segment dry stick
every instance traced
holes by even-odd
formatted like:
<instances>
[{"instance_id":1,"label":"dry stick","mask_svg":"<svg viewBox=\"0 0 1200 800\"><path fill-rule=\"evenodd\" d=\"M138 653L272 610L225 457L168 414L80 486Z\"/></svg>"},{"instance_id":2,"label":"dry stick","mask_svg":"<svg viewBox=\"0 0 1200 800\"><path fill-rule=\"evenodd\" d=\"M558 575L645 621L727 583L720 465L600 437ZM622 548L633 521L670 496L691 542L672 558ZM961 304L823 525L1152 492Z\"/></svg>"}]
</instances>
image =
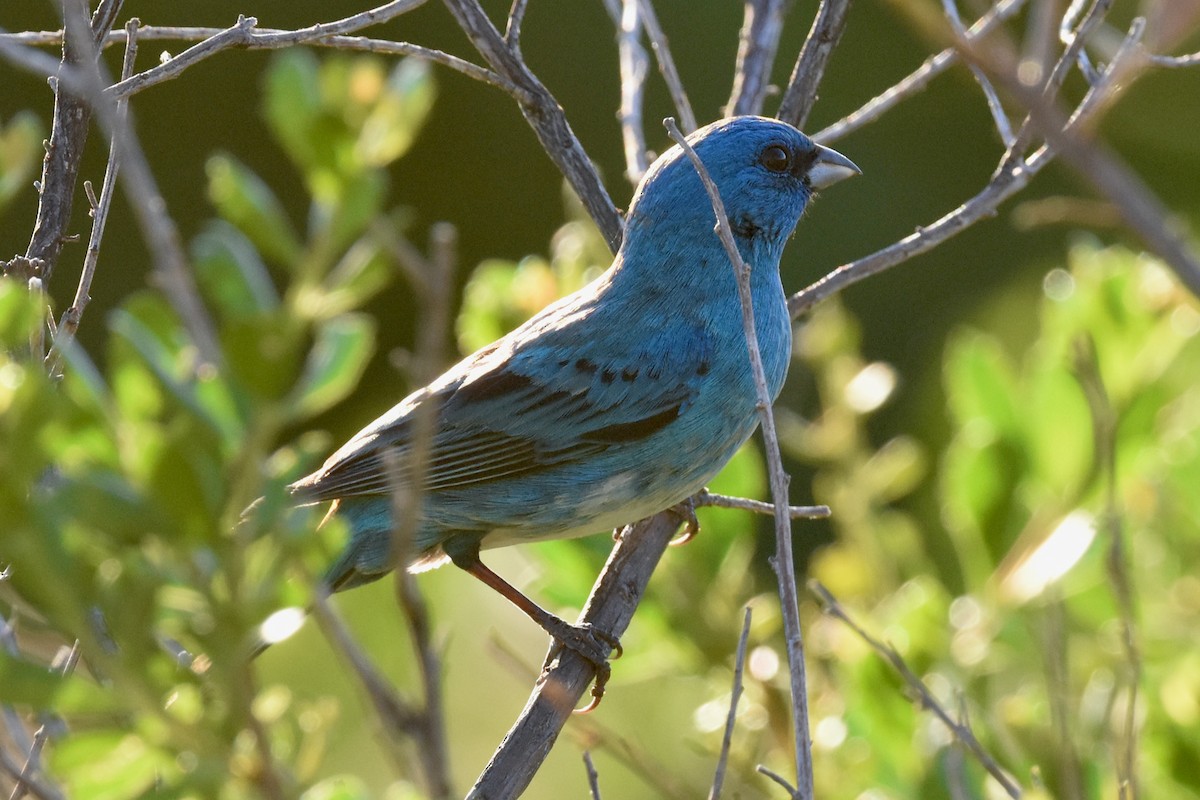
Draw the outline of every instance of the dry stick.
<instances>
[{"instance_id":1,"label":"dry stick","mask_svg":"<svg viewBox=\"0 0 1200 800\"><path fill-rule=\"evenodd\" d=\"M548 754L564 724L594 678L596 667L574 651L563 649L534 689L525 707L466 797L476 800L504 800L517 797L523 792ZM617 638L625 632L655 568L679 525L679 519L670 513L663 513L625 529L603 568L577 624L588 624Z\"/></svg>"},{"instance_id":2,"label":"dry stick","mask_svg":"<svg viewBox=\"0 0 1200 800\"><path fill-rule=\"evenodd\" d=\"M829 144L876 120L904 100L909 98L921 91L936 77L958 62L959 57L955 47L948 47L928 58L913 72L844 118L814 134L813 138L821 143ZM977 38L985 35L1019 12L1028 0L1001 0L975 22L967 31L967 38Z\"/></svg>"},{"instance_id":3,"label":"dry stick","mask_svg":"<svg viewBox=\"0 0 1200 800\"><path fill-rule=\"evenodd\" d=\"M599 788L599 776L588 750L584 750L582 757L584 762L587 776L591 800L601 800L601 796Z\"/></svg>"},{"instance_id":4,"label":"dry stick","mask_svg":"<svg viewBox=\"0 0 1200 800\"><path fill-rule=\"evenodd\" d=\"M1156 66L1167 68L1175 68L1195 66L1200 65L1200 52L1179 56L1153 55L1148 56L1150 62Z\"/></svg>"},{"instance_id":5,"label":"dry stick","mask_svg":"<svg viewBox=\"0 0 1200 800\"><path fill-rule=\"evenodd\" d=\"M624 222L614 205L589 158L571 128L561 107L550 92L530 70L518 52L507 44L476 0L443 0L460 27L491 67L515 87L511 94L547 154L567 179L599 228L611 250L616 251L623 237Z\"/></svg>"},{"instance_id":6,"label":"dry stick","mask_svg":"<svg viewBox=\"0 0 1200 800\"><path fill-rule=\"evenodd\" d=\"M618 117L621 127L627 179L636 186L648 168L649 164L642 113L645 87L649 66L649 58L641 43L642 25L639 8L639 0L606 0L606 7L617 28L620 82L620 102Z\"/></svg>"},{"instance_id":7,"label":"dry stick","mask_svg":"<svg viewBox=\"0 0 1200 800\"><path fill-rule=\"evenodd\" d=\"M778 112L777 118L802 129L817 98L817 90L830 57L844 30L850 6L850 0L821 0L816 17L801 49Z\"/></svg>"},{"instance_id":8,"label":"dry stick","mask_svg":"<svg viewBox=\"0 0 1200 800\"><path fill-rule=\"evenodd\" d=\"M810 580L807 588L819 599L824 613L844 623L896 671L914 694L921 707L930 711L944 723L957 740L961 742L987 771L1001 786L1011 798L1020 798L1022 789L999 765L978 741L969 725L956 721L936 699L928 688L910 668L895 648L878 640L851 618L839 601L819 581Z\"/></svg>"},{"instance_id":9,"label":"dry stick","mask_svg":"<svg viewBox=\"0 0 1200 800\"><path fill-rule=\"evenodd\" d=\"M1105 501L1104 524L1110 539L1106 565L1119 611L1127 669L1128 693L1117 756L1118 797L1122 800L1136 800L1140 794L1136 771L1138 743L1136 709L1142 674L1142 661L1138 644L1134 595L1117 495L1116 448L1116 431L1119 420L1103 381L1093 340L1089 337L1075 341L1072 370L1083 391L1091 412L1095 453L1105 484Z\"/></svg>"},{"instance_id":10,"label":"dry stick","mask_svg":"<svg viewBox=\"0 0 1200 800\"><path fill-rule=\"evenodd\" d=\"M1200 296L1200 259L1182 234L1171 222L1172 215L1148 186L1110 150L1079 135L1076 125L1070 125L1068 116L1040 93L1025 86L1016 75L1016 65L1004 54L982 54L968 48L963 55L988 70L1029 112L1032 123L1054 151L1114 205L1128 226L1142 238L1146 245L1164 260L1193 294Z\"/></svg>"},{"instance_id":11,"label":"dry stick","mask_svg":"<svg viewBox=\"0 0 1200 800\"><path fill-rule=\"evenodd\" d=\"M712 785L707 800L719 800L729 756L733 733L737 716L737 708L743 689L742 680L752 616L752 608L746 605L743 624L737 650L729 710L723 735L721 747Z\"/></svg>"},{"instance_id":12,"label":"dry stick","mask_svg":"<svg viewBox=\"0 0 1200 800\"><path fill-rule=\"evenodd\" d=\"M29 782L40 769L40 760L42 751L50 738L52 729L63 726L62 722L54 713L44 712L39 715L39 726L30 745L25 763L16 779L16 783L8 800L20 800L30 791ZM72 645L62 662L53 668L61 676L65 677L70 675L76 667L80 658L79 643L77 639Z\"/></svg>"},{"instance_id":13,"label":"dry stick","mask_svg":"<svg viewBox=\"0 0 1200 800\"><path fill-rule=\"evenodd\" d=\"M89 59L95 59L95 43L106 34L121 5L119 0L102 0L90 22L84 22L90 47L81 47L82 35L74 42L65 36L62 41L62 61L48 75L60 74L59 79L51 81L55 96L51 136L46 150L41 177L37 184L39 197L33 232L24 257L25 263L45 281L49 281L58 260L63 242L67 240L79 168L88 132L91 110L82 94L62 85L61 74L83 66ZM69 12L70 2L65 2L63 10L64 16L73 17Z\"/></svg>"},{"instance_id":14,"label":"dry stick","mask_svg":"<svg viewBox=\"0 0 1200 800\"><path fill-rule=\"evenodd\" d=\"M1010 122L1005 112L997 92L984 72L972 63L969 67L985 97L989 111L1002 142L1006 148L1014 144L1014 136ZM943 8L956 36L962 39L966 39L968 34L959 14L956 0L943 0Z\"/></svg>"},{"instance_id":15,"label":"dry stick","mask_svg":"<svg viewBox=\"0 0 1200 800\"><path fill-rule=\"evenodd\" d=\"M761 114L764 101L770 86L770 79L785 18L795 0L746 0L743 25L739 34L739 45L736 61L733 85L730 98L724 111L726 116Z\"/></svg>"},{"instance_id":16,"label":"dry stick","mask_svg":"<svg viewBox=\"0 0 1200 800\"><path fill-rule=\"evenodd\" d=\"M496 73L465 60L438 50L409 43L359 36L315 34L312 28L293 30L254 28L245 42L235 42L232 47L245 50L276 49L297 45L388 55L410 56L427 60L455 70L469 77L511 93L519 91L516 86ZM201 41L220 35L227 29L190 26L145 26L138 29L141 41ZM137 82L136 88L120 84L106 90L115 95L126 96L179 75L181 62L184 69L196 62L182 61L183 53L168 62L134 76ZM36 46L56 44L61 41L62 31L40 31L42 32L0 33L0 44ZM123 32L111 32L102 44L108 45L125 41Z\"/></svg>"},{"instance_id":17,"label":"dry stick","mask_svg":"<svg viewBox=\"0 0 1200 800\"><path fill-rule=\"evenodd\" d=\"M682 124L686 132L690 133L697 128L697 121L669 48L667 38L659 22L651 0L638 0L643 24L655 55L661 72Z\"/></svg>"},{"instance_id":18,"label":"dry stick","mask_svg":"<svg viewBox=\"0 0 1200 800\"><path fill-rule=\"evenodd\" d=\"M92 209L93 223L77 288L72 304L63 314L58 324L51 351L46 360L48 371L52 376L60 375L62 351L72 342L81 322L84 311L91 299L90 292L99 258L100 247L112 201L119 165L119 153L116 141L110 141L108 159L99 198L93 199L90 183L84 182ZM127 42L122 65L122 77L128 77L132 72L137 50L137 19L131 19L126 25ZM116 115L123 119L126 113L127 101L117 101Z\"/></svg>"},{"instance_id":19,"label":"dry stick","mask_svg":"<svg viewBox=\"0 0 1200 800\"><path fill-rule=\"evenodd\" d=\"M55 787L31 777L27 777L17 786L23 786L29 795L40 800L65 800L65 794ZM11 777L14 781L19 779L22 771L22 766L5 751L0 748L0 768Z\"/></svg>"},{"instance_id":20,"label":"dry stick","mask_svg":"<svg viewBox=\"0 0 1200 800\"><path fill-rule=\"evenodd\" d=\"M776 552L771 562L777 577L788 659L792 697L796 763L798 782L796 798L813 798L813 778L803 643L800 625L792 542L791 525L787 499L789 478L784 470L771 407L772 403L766 380L757 338L750 284L750 268L744 262L736 245L719 192L700 159L670 117L663 121L671 137L683 150L696 169L709 196L717 222L717 234L725 249L735 273L741 305L744 331L754 383L775 512Z\"/></svg>"},{"instance_id":21,"label":"dry stick","mask_svg":"<svg viewBox=\"0 0 1200 800\"><path fill-rule=\"evenodd\" d=\"M86 17L86 7L77 0L67 0L65 24L66 34L82 52L79 64L90 67L62 70L57 77L57 88L69 88L87 100L111 140L117 142L121 161L125 168L121 174L122 182L154 258L158 278L165 294L176 310L204 359L218 364L221 356L213 325L202 304L188 268L177 227L166 211L165 203L130 120L116 114L115 104L103 95L104 80ZM25 59L27 54L7 43L0 41L0 53L25 67L38 59Z\"/></svg>"},{"instance_id":22,"label":"dry stick","mask_svg":"<svg viewBox=\"0 0 1200 800\"><path fill-rule=\"evenodd\" d=\"M821 301L862 280L901 264L938 245L988 216L993 215L1002 203L1025 187L1036 174L1054 159L1056 153L1048 147L1042 147L1027 158L1013 157L1017 147L1015 143L1005 154L991 180L982 190L959 207L927 226L920 227L912 234L874 253L835 269L810 286L789 298L789 312L796 318ZM1064 136L1093 119L1110 96L1115 77L1120 74L1127 83L1130 77L1124 74L1125 64L1134 48L1123 46L1107 68L1101 81L1089 89L1070 118L1067 129L1059 133ZM1019 143L1023 137L1020 131L1016 138Z\"/></svg>"},{"instance_id":23,"label":"dry stick","mask_svg":"<svg viewBox=\"0 0 1200 800\"><path fill-rule=\"evenodd\" d=\"M515 52L520 53L520 38L521 28L527 8L528 0L513 0L505 30L505 41Z\"/></svg>"},{"instance_id":24,"label":"dry stick","mask_svg":"<svg viewBox=\"0 0 1200 800\"><path fill-rule=\"evenodd\" d=\"M691 499L696 507L715 507L744 510L759 514L774 515L775 507L773 503L768 503L751 499L711 493L705 488ZM788 506L788 514L793 519L815 519L826 518L831 515L831 509L824 504L814 506Z\"/></svg>"},{"instance_id":25,"label":"dry stick","mask_svg":"<svg viewBox=\"0 0 1200 800\"><path fill-rule=\"evenodd\" d=\"M441 658L434 642L428 609L414 575L404 568L412 556L416 521L420 518L424 480L428 467L439 409L430 399L420 404L415 415L413 441L405 460L405 477L401 478L398 453L385 451L385 465L392 481L393 551L401 568L396 571L396 594L412 633L412 642L421 672L424 706L417 716L419 750L431 796L440 800L454 796L449 775L449 753L446 740L442 696ZM439 374L444 355L444 345L450 322L451 291L456 260L457 230L447 222L434 225L430 233L430 259L424 261L421 271L425 279L419 287L425 311L418 334L414 381L420 385L428 384Z\"/></svg>"}]
</instances>

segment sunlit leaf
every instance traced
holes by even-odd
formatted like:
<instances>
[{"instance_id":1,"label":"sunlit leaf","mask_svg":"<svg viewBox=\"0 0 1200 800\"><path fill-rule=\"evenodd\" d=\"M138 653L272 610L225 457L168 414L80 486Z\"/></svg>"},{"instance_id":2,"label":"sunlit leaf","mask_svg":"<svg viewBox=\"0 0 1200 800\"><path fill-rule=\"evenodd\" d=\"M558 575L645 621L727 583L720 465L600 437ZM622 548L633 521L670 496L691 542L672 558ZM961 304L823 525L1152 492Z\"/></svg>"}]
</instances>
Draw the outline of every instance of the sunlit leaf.
<instances>
[{"instance_id":1,"label":"sunlit leaf","mask_svg":"<svg viewBox=\"0 0 1200 800\"><path fill-rule=\"evenodd\" d=\"M408 58L398 63L387 80L386 87L362 125L358 140L358 151L365 164L375 167L384 167L408 151L432 108L435 95L435 89L429 64L422 59Z\"/></svg>"},{"instance_id":2,"label":"sunlit leaf","mask_svg":"<svg viewBox=\"0 0 1200 800\"><path fill-rule=\"evenodd\" d=\"M314 414L333 406L351 392L357 384L373 351L375 325L368 316L357 314L346 314L319 325L316 341L310 353L301 382L292 396L292 412L299 417Z\"/></svg>"},{"instance_id":3,"label":"sunlit leaf","mask_svg":"<svg viewBox=\"0 0 1200 800\"><path fill-rule=\"evenodd\" d=\"M301 257L302 246L279 200L262 179L249 168L229 155L216 155L209 158L206 165L209 198L220 214L251 240L266 257L284 265L290 265ZM258 296L265 295L262 277L254 275L246 278Z\"/></svg>"}]
</instances>

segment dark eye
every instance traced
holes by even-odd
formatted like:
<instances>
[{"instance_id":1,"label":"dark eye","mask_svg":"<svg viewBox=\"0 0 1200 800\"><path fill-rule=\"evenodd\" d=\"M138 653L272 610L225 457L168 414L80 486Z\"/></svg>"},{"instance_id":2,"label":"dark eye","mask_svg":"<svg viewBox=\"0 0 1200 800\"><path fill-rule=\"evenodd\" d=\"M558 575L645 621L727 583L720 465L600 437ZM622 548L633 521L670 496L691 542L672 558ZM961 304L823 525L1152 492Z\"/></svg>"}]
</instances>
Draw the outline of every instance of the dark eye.
<instances>
[{"instance_id":1,"label":"dark eye","mask_svg":"<svg viewBox=\"0 0 1200 800\"><path fill-rule=\"evenodd\" d=\"M760 163L772 172L781 173L789 171L792 163L791 153L781 145L771 145L764 149L759 158Z\"/></svg>"}]
</instances>

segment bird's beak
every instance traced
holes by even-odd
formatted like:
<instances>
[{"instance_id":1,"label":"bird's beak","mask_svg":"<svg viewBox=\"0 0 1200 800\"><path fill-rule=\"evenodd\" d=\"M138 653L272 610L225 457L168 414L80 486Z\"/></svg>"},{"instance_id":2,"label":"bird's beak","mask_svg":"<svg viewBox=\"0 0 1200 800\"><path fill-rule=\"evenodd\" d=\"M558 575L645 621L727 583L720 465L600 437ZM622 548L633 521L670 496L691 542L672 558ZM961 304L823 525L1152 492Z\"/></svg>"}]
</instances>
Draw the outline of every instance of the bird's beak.
<instances>
[{"instance_id":1,"label":"bird's beak","mask_svg":"<svg viewBox=\"0 0 1200 800\"><path fill-rule=\"evenodd\" d=\"M809 183L814 190L821 190L852 176L861 174L861 170L850 160L836 151L816 144L817 156L807 174Z\"/></svg>"}]
</instances>

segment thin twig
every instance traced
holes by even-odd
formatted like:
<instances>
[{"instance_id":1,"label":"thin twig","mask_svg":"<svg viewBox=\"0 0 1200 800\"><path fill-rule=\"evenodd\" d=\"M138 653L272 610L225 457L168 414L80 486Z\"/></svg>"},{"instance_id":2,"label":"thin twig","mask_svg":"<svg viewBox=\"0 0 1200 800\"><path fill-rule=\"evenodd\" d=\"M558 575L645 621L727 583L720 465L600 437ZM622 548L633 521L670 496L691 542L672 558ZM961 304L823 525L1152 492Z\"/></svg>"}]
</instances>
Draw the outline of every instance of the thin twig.
<instances>
[{"instance_id":1,"label":"thin twig","mask_svg":"<svg viewBox=\"0 0 1200 800\"><path fill-rule=\"evenodd\" d=\"M914 694L922 708L930 711L942 721L958 741L964 745L984 768L1001 786L1008 795L1014 799L1021 797L1021 788L999 765L978 741L969 725L960 723L940 704L927 687L909 667L897 650L875 638L851 618L839 601L819 581L810 580L807 587L819 600L824 613L844 623L895 670Z\"/></svg>"},{"instance_id":2,"label":"thin twig","mask_svg":"<svg viewBox=\"0 0 1200 800\"><path fill-rule=\"evenodd\" d=\"M520 40L521 28L528 5L527 0L513 0L508 19L504 38L509 47L515 52L520 53Z\"/></svg>"},{"instance_id":3,"label":"thin twig","mask_svg":"<svg viewBox=\"0 0 1200 800\"><path fill-rule=\"evenodd\" d=\"M1023 160L1013 157L1023 136L1018 131L1016 142L1002 157L993 177L975 196L929 225L918 227L914 233L876 252L833 270L813 284L789 298L789 312L796 318L821 301L864 279L889 269L933 248L987 217L993 215L1001 204L1024 188L1039 171L1054 160L1056 153L1051 147L1042 147ZM1065 138L1078 128L1092 121L1107 101L1114 76L1121 75L1126 83L1132 79L1125 69L1124 58L1113 57L1101 80L1090 88L1056 137ZM1123 46L1117 53L1133 53L1133 48Z\"/></svg>"},{"instance_id":4,"label":"thin twig","mask_svg":"<svg viewBox=\"0 0 1200 800\"><path fill-rule=\"evenodd\" d=\"M774 509L776 549L772 562L777 578L788 658L792 701L795 756L798 779L798 798L813 798L813 776L803 641L800 626L788 499L789 478L784 470L772 410L772 400L768 389L757 338L750 284L750 269L744 262L735 242L719 191L701 160L670 117L663 122L671 137L683 150L697 171L709 197L716 218L717 234L725 249L736 277L749 359L754 382L761 429L764 443Z\"/></svg>"},{"instance_id":5,"label":"thin twig","mask_svg":"<svg viewBox=\"0 0 1200 800\"><path fill-rule=\"evenodd\" d=\"M795 0L746 0L743 24L739 34L739 45L731 94L724 113L729 116L762 114L764 101L770 87L770 79L785 18Z\"/></svg>"},{"instance_id":6,"label":"thin twig","mask_svg":"<svg viewBox=\"0 0 1200 800\"><path fill-rule=\"evenodd\" d=\"M589 788L589 794L592 800L601 800L601 796L599 786L599 776L591 757L590 751L584 750L582 757L587 775Z\"/></svg>"},{"instance_id":7,"label":"thin twig","mask_svg":"<svg viewBox=\"0 0 1200 800\"><path fill-rule=\"evenodd\" d=\"M955 47L948 47L928 58L913 72L850 114L813 135L814 139L825 144L830 144L876 120L904 100L920 92L936 77L960 60ZM975 22L966 32L966 38L972 39L984 36L1018 13L1028 0L1001 0Z\"/></svg>"},{"instance_id":8,"label":"thin twig","mask_svg":"<svg viewBox=\"0 0 1200 800\"><path fill-rule=\"evenodd\" d=\"M26 760L19 774L16 778L16 783L8 800L20 800L30 791L30 781L41 769L40 763L42 751L51 737L53 731L63 729L63 722L56 714L44 712L38 715L39 726L28 749ZM76 640L54 670L64 677L69 676L77 666L80 656L79 642Z\"/></svg>"},{"instance_id":9,"label":"thin twig","mask_svg":"<svg viewBox=\"0 0 1200 800\"><path fill-rule=\"evenodd\" d=\"M72 304L63 314L57 326L51 351L46 360L49 374L53 376L60 374L62 352L72 341L81 322L84 311L91 299L90 292L98 262L100 249L111 204L120 163L118 146L114 138L110 143L107 165L103 179L100 196L93 201L89 183L84 183L91 205L92 227L76 292ZM137 52L137 41L136 33L139 22L135 17L126 24L127 43L122 66L122 77L127 77L132 73ZM116 114L119 119L125 119L127 102L123 100L117 103Z\"/></svg>"},{"instance_id":10,"label":"thin twig","mask_svg":"<svg viewBox=\"0 0 1200 800\"><path fill-rule=\"evenodd\" d=\"M697 129L697 121L670 50L667 38L659 22L651 0L638 0L642 22L656 57L661 72L683 127L688 134Z\"/></svg>"},{"instance_id":11,"label":"thin twig","mask_svg":"<svg viewBox=\"0 0 1200 800\"><path fill-rule=\"evenodd\" d=\"M844 30L852 0L821 0L815 19L799 54L777 115L779 119L799 128L803 127L817 98L817 91L830 57Z\"/></svg>"},{"instance_id":12,"label":"thin twig","mask_svg":"<svg viewBox=\"0 0 1200 800\"><path fill-rule=\"evenodd\" d=\"M495 71L504 76L515 88L510 92L547 154L567 179L614 252L618 249L623 237L624 222L603 185L595 168L570 126L561 107L550 92L530 70L519 53L509 46L476 0L444 0L460 27L478 51Z\"/></svg>"},{"instance_id":13,"label":"thin twig","mask_svg":"<svg viewBox=\"0 0 1200 800\"><path fill-rule=\"evenodd\" d=\"M756 766L756 771L765 776L777 784L785 789L790 797L795 797L797 794L797 789L790 784L785 778L764 765L760 764Z\"/></svg>"},{"instance_id":14,"label":"thin twig","mask_svg":"<svg viewBox=\"0 0 1200 800\"><path fill-rule=\"evenodd\" d=\"M1084 394L1091 412L1095 458L1104 482L1105 509L1103 526L1110 535L1106 566L1119 612L1122 644L1125 655L1127 674L1125 678L1127 695L1117 750L1116 767L1119 800L1137 800L1140 794L1136 768L1137 764L1138 738L1136 712L1142 674L1142 660L1137 638L1136 612L1129 560L1119 508L1116 463L1118 414L1113 407L1101 373L1094 341L1088 336L1074 342L1072 371Z\"/></svg>"},{"instance_id":15,"label":"thin twig","mask_svg":"<svg viewBox=\"0 0 1200 800\"><path fill-rule=\"evenodd\" d=\"M985 97L989 111L1001 140L1006 147L1010 147L1014 141L1014 136L1010 122L995 89L986 75L979 67L972 64L969 67ZM957 37L967 39L967 31L959 14L956 0L943 0L943 6L947 17Z\"/></svg>"},{"instance_id":16,"label":"thin twig","mask_svg":"<svg viewBox=\"0 0 1200 800\"><path fill-rule=\"evenodd\" d=\"M421 672L424 706L417 714L415 736L431 797L443 800L455 795L451 784L442 695L442 671L439 650L434 644L428 607L412 573L402 567L395 572L396 595L412 634L412 642ZM440 372L450 320L451 292L456 261L457 232L448 222L433 225L430 234L430 258L425 262L422 305L425 310L418 334L414 382L427 385ZM407 564L413 551L413 540L423 498L422 490L432 448L438 409L430 399L418 406L415 418L413 440L406 457L406 480L400 481L400 468L393 450L385 452L385 462L393 481L393 550L397 563Z\"/></svg>"},{"instance_id":17,"label":"thin twig","mask_svg":"<svg viewBox=\"0 0 1200 800\"><path fill-rule=\"evenodd\" d=\"M621 127L626 167L626 177L633 185L637 185L648 168L649 163L642 112L646 79L649 68L649 57L641 43L642 25L639 0L612 0L607 5L617 27L620 83L620 102L618 117Z\"/></svg>"},{"instance_id":18,"label":"thin twig","mask_svg":"<svg viewBox=\"0 0 1200 800\"><path fill-rule=\"evenodd\" d=\"M719 800L726 770L737 716L737 709L743 690L743 674L753 611L750 606L746 606L741 634L738 643L729 709L716 768L712 785L708 796L709 800Z\"/></svg>"},{"instance_id":19,"label":"thin twig","mask_svg":"<svg viewBox=\"0 0 1200 800\"><path fill-rule=\"evenodd\" d=\"M743 510L766 515L774 515L775 507L773 503L768 503L751 499L711 493L706 488L692 498L695 507L716 507ZM793 519L817 519L830 517L831 513L829 506L823 505L814 506L788 506L789 516Z\"/></svg>"},{"instance_id":20,"label":"thin twig","mask_svg":"<svg viewBox=\"0 0 1200 800\"><path fill-rule=\"evenodd\" d=\"M1148 56L1149 62L1156 66L1166 68L1177 68L1197 66L1200 65L1200 52L1178 56L1172 56L1153 54Z\"/></svg>"}]
</instances>

